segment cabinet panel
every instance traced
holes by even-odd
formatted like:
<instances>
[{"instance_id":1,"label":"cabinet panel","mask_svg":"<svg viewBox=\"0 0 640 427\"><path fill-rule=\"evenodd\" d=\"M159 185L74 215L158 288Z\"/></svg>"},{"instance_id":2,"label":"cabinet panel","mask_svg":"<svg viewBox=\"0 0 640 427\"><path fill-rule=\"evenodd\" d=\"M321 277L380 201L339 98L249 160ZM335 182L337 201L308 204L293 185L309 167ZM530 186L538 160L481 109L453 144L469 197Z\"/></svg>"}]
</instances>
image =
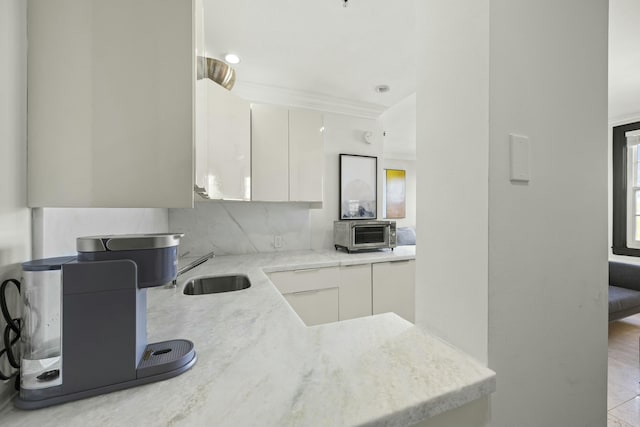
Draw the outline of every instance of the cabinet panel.
<instances>
[{"instance_id":1,"label":"cabinet panel","mask_svg":"<svg viewBox=\"0 0 640 427\"><path fill-rule=\"evenodd\" d=\"M28 2L27 10L28 54L27 84L28 88L28 204L33 207L50 206L89 206L92 200L92 127L93 113L90 107L92 100L92 45L91 28L92 2L84 0L69 0L65 8L61 7L61 1Z\"/></svg>"},{"instance_id":2,"label":"cabinet panel","mask_svg":"<svg viewBox=\"0 0 640 427\"><path fill-rule=\"evenodd\" d=\"M29 67L28 162L30 206L139 207L191 207L193 202L194 93L195 63L193 44L194 24L192 3L167 0L113 1L52 0L28 2Z\"/></svg>"},{"instance_id":3,"label":"cabinet panel","mask_svg":"<svg viewBox=\"0 0 640 427\"><path fill-rule=\"evenodd\" d=\"M373 314L389 312L394 312L405 319L411 322L415 322L415 261L411 260L399 261L377 263L372 264L372 288Z\"/></svg>"},{"instance_id":4,"label":"cabinet panel","mask_svg":"<svg viewBox=\"0 0 640 427\"><path fill-rule=\"evenodd\" d=\"M300 269L299 270L276 272L270 273L269 277L278 290L283 294L302 291L315 290L329 288L338 287L340 282L340 271L338 267L326 267L324 268Z\"/></svg>"},{"instance_id":5,"label":"cabinet panel","mask_svg":"<svg viewBox=\"0 0 640 427\"><path fill-rule=\"evenodd\" d=\"M289 164L288 141L289 134L288 123L288 109L265 105L251 104L251 133L252 179L252 192L251 199L258 201L289 201Z\"/></svg>"},{"instance_id":6,"label":"cabinet panel","mask_svg":"<svg viewBox=\"0 0 640 427\"><path fill-rule=\"evenodd\" d=\"M285 294L283 295L287 301L307 326L311 326L326 323L335 322L339 320L339 312L338 308L339 292L338 288L323 289Z\"/></svg>"},{"instance_id":7,"label":"cabinet panel","mask_svg":"<svg viewBox=\"0 0 640 427\"><path fill-rule=\"evenodd\" d=\"M195 93L196 113L195 136L195 185L208 193L208 137L208 124L207 113L208 109L207 94L207 82L204 78L196 82Z\"/></svg>"},{"instance_id":8,"label":"cabinet panel","mask_svg":"<svg viewBox=\"0 0 640 427\"><path fill-rule=\"evenodd\" d=\"M206 189L210 198L215 199L240 200L249 200L250 194L251 161L250 144L250 104L216 83L208 79L203 79L207 84L208 160L208 169Z\"/></svg>"},{"instance_id":9,"label":"cabinet panel","mask_svg":"<svg viewBox=\"0 0 640 427\"><path fill-rule=\"evenodd\" d=\"M340 266L340 287L339 310L339 319L343 320L372 315L372 292L371 269L371 264Z\"/></svg>"},{"instance_id":10,"label":"cabinet panel","mask_svg":"<svg viewBox=\"0 0 640 427\"><path fill-rule=\"evenodd\" d=\"M324 151L322 130L323 122L322 114L318 112L309 110L290 110L289 115L289 176L290 190L289 201L306 201L323 202Z\"/></svg>"}]
</instances>

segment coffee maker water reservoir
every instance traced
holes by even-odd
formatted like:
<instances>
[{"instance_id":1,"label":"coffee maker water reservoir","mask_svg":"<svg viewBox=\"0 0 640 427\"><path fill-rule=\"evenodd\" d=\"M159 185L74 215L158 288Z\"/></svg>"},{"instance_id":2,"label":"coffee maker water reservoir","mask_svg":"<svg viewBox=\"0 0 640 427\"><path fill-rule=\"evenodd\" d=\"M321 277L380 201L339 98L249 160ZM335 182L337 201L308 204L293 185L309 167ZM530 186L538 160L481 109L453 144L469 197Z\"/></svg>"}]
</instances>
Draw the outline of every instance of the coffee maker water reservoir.
<instances>
[{"instance_id":1,"label":"coffee maker water reservoir","mask_svg":"<svg viewBox=\"0 0 640 427\"><path fill-rule=\"evenodd\" d=\"M76 257L62 257L23 263L22 299L23 309L21 335L21 388L31 390L47 388L60 385L62 381L62 360L61 356L62 338L61 308L62 300L62 264L73 261Z\"/></svg>"}]
</instances>

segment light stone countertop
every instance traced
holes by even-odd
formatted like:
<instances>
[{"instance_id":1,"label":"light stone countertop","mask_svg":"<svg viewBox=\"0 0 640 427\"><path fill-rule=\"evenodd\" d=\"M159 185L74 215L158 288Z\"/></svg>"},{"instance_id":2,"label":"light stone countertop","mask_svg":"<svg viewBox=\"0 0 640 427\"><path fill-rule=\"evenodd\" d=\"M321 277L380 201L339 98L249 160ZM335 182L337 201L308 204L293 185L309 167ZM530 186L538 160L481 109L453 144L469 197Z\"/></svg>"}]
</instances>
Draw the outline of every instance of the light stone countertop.
<instances>
[{"instance_id":1,"label":"light stone countertop","mask_svg":"<svg viewBox=\"0 0 640 427\"><path fill-rule=\"evenodd\" d=\"M192 369L176 378L35 411L21 411L8 404L0 412L1 426L206 426L406 426L480 398L495 390L495 373L435 336L390 313L307 328L268 279L265 272L415 258L414 247L398 247L396 251L354 254L330 251L273 252L250 255L217 257L181 276L177 288L155 288L148 291L148 342L179 338L191 339L195 344L198 360ZM191 296L182 295L184 283L195 276L247 273L252 284L249 289L229 293Z\"/></svg>"}]
</instances>

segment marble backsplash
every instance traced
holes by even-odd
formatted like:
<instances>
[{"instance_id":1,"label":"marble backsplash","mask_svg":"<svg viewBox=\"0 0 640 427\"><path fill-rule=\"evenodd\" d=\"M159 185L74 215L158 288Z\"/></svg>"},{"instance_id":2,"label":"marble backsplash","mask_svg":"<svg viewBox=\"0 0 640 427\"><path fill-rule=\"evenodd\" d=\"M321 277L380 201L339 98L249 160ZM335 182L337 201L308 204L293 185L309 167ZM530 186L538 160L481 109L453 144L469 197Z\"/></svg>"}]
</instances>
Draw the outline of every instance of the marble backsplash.
<instances>
[{"instance_id":1,"label":"marble backsplash","mask_svg":"<svg viewBox=\"0 0 640 427\"><path fill-rule=\"evenodd\" d=\"M197 202L194 209L169 209L169 231L174 232L181 232L185 234L180 244L180 255L202 255L213 250L217 255L246 254L265 252L311 249L310 236L309 203L283 203L216 201ZM281 247L275 248L275 236L281 236Z\"/></svg>"},{"instance_id":2,"label":"marble backsplash","mask_svg":"<svg viewBox=\"0 0 640 427\"><path fill-rule=\"evenodd\" d=\"M163 208L40 208L32 210L33 242L33 259L76 254L76 238L81 236L115 234L146 233L160 233L168 231L168 218L167 209Z\"/></svg>"}]
</instances>

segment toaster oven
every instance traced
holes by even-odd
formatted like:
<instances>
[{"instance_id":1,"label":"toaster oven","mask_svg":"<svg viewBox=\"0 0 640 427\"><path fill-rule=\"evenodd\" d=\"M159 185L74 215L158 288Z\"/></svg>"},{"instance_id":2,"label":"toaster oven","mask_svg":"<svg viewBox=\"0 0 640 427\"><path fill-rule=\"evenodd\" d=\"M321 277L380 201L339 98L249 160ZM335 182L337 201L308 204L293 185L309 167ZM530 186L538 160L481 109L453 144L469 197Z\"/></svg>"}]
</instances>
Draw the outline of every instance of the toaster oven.
<instances>
[{"instance_id":1,"label":"toaster oven","mask_svg":"<svg viewBox=\"0 0 640 427\"><path fill-rule=\"evenodd\" d=\"M342 248L348 252L362 250L381 249L388 248L392 249L396 247L396 225L395 221L378 220L342 220L338 221L334 221L334 245L336 249Z\"/></svg>"}]
</instances>

